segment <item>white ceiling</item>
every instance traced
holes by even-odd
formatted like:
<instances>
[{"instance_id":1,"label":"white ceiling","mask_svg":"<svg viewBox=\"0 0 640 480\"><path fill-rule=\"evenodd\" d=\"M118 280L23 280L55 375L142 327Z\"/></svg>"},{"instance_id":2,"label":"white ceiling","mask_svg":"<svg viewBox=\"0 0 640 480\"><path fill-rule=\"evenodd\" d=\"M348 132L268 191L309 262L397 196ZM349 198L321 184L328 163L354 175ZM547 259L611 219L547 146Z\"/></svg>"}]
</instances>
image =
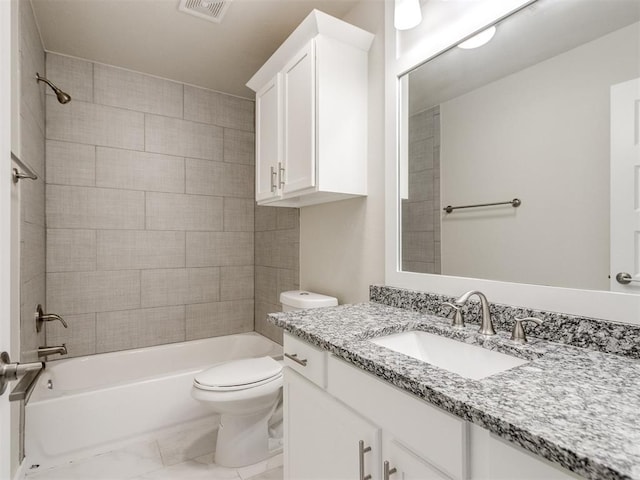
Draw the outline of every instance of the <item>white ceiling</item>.
<instances>
[{"instance_id":1,"label":"white ceiling","mask_svg":"<svg viewBox=\"0 0 640 480\"><path fill-rule=\"evenodd\" d=\"M178 11L179 0L31 0L46 50L129 69L252 99L254 93L244 85L312 9L316 8L341 19L359 0L234 0L220 24L215 23Z\"/></svg>"}]
</instances>

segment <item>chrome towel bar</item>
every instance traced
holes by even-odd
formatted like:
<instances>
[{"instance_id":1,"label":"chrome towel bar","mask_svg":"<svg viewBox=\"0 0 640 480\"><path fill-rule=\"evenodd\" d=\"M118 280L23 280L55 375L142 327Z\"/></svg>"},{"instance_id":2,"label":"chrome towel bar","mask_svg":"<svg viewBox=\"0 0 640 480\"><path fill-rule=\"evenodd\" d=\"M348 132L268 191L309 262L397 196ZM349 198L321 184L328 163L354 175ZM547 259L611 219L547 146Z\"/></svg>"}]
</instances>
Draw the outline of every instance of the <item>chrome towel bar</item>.
<instances>
[{"instance_id":1,"label":"chrome towel bar","mask_svg":"<svg viewBox=\"0 0 640 480\"><path fill-rule=\"evenodd\" d=\"M515 208L520 206L522 202L517 198L512 199L514 200L503 202L490 203L459 206L454 207L449 205L442 209L447 213L451 213L454 210L461 209L482 207L504 205L510 205Z\"/></svg>"}]
</instances>

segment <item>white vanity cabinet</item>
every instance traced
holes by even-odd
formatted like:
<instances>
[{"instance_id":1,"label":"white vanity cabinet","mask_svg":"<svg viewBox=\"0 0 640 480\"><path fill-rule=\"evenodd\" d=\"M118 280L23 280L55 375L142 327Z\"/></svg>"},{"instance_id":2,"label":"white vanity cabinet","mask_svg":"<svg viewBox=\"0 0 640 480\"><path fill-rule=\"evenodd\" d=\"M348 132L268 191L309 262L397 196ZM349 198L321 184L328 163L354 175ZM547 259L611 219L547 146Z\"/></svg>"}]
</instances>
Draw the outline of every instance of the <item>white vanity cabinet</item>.
<instances>
[{"instance_id":1,"label":"white vanity cabinet","mask_svg":"<svg viewBox=\"0 0 640 480\"><path fill-rule=\"evenodd\" d=\"M258 204L297 207L367 195L367 147L368 51L374 35L323 13L314 10L252 78L247 85L256 92L256 199Z\"/></svg>"},{"instance_id":2,"label":"white vanity cabinet","mask_svg":"<svg viewBox=\"0 0 640 480\"><path fill-rule=\"evenodd\" d=\"M371 475L370 480L555 480L576 479L581 477L497 437L486 430L463 420L411 395L348 363L289 334L284 335L284 349L286 365L284 387L285 426L284 471L286 480L322 479L327 480L358 479ZM360 454L360 440L367 451Z\"/></svg>"}]
</instances>

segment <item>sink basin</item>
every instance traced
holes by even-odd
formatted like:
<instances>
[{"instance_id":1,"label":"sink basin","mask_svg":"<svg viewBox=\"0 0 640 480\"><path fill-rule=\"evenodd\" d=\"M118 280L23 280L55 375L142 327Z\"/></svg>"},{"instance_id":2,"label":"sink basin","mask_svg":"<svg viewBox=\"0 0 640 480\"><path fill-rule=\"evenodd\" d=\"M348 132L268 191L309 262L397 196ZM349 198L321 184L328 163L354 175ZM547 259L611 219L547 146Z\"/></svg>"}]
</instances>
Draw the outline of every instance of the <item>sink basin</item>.
<instances>
[{"instance_id":1,"label":"sink basin","mask_svg":"<svg viewBox=\"0 0 640 480\"><path fill-rule=\"evenodd\" d=\"M433 334L420 331L408 331L369 340L373 343L457 374L468 379L478 380L527 363L528 361L505 354Z\"/></svg>"}]
</instances>

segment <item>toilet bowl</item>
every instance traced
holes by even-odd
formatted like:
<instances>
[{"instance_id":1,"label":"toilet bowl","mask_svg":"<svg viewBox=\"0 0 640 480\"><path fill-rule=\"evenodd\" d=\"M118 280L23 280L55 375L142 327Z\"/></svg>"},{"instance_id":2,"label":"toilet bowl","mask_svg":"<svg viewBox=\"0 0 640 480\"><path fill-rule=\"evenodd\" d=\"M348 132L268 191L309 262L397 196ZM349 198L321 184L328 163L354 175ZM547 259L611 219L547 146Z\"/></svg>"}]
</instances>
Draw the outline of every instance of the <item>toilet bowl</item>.
<instances>
[{"instance_id":1,"label":"toilet bowl","mask_svg":"<svg viewBox=\"0 0 640 480\"><path fill-rule=\"evenodd\" d=\"M216 365L196 375L192 386L192 396L210 407L212 411L220 414L220 421L214 458L216 464L227 467L239 467L256 463L269 457L274 453L270 448L270 431L276 435L276 445L281 445L282 429L282 389L283 381L282 364L269 357L262 357L230 361ZM281 293L280 299L284 312L289 311L334 306L338 304L336 298L310 292L296 290Z\"/></svg>"},{"instance_id":2,"label":"toilet bowl","mask_svg":"<svg viewBox=\"0 0 640 480\"><path fill-rule=\"evenodd\" d=\"M220 421L214 458L216 464L227 467L239 467L249 465L268 458L273 453L269 448L269 421L279 404L282 394L282 365L270 357L262 357L230 361L216 365L196 375L192 386L192 396L210 407L212 411L220 414Z\"/></svg>"}]
</instances>

